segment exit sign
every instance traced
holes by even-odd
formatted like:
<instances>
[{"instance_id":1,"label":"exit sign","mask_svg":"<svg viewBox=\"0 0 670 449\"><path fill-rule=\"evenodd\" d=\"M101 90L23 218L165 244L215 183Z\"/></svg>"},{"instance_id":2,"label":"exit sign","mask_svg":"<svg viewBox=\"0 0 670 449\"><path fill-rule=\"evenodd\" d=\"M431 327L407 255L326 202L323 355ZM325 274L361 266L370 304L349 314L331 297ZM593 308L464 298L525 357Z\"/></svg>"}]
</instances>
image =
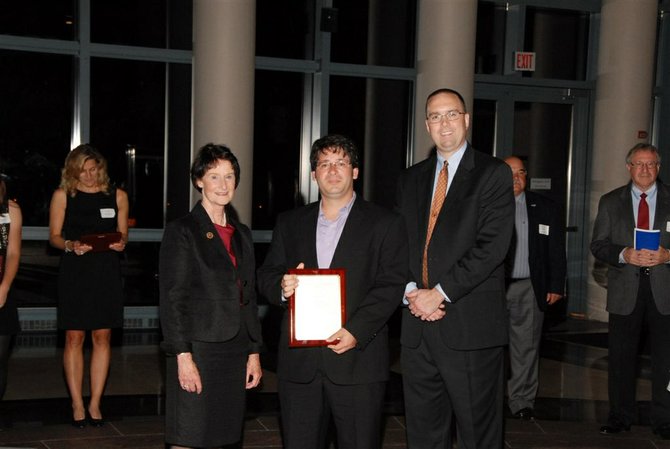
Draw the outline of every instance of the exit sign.
<instances>
[{"instance_id":1,"label":"exit sign","mask_svg":"<svg viewBox=\"0 0 670 449\"><path fill-rule=\"evenodd\" d=\"M536 52L515 52L514 57L514 69L517 71L535 71L535 64Z\"/></svg>"}]
</instances>

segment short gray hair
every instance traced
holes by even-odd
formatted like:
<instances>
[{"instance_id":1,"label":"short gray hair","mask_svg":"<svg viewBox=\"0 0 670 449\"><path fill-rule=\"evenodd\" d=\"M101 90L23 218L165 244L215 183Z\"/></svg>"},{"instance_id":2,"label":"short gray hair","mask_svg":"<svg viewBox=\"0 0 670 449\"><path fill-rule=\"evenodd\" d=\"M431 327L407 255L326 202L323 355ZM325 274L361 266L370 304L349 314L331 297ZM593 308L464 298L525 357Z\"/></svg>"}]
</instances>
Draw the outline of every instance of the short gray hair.
<instances>
[{"instance_id":1,"label":"short gray hair","mask_svg":"<svg viewBox=\"0 0 670 449\"><path fill-rule=\"evenodd\" d=\"M659 152L657 147L651 144L647 143L638 143L629 150L626 156L626 164L630 164L633 156L640 151L649 151L655 154L659 165L661 162L661 156Z\"/></svg>"}]
</instances>

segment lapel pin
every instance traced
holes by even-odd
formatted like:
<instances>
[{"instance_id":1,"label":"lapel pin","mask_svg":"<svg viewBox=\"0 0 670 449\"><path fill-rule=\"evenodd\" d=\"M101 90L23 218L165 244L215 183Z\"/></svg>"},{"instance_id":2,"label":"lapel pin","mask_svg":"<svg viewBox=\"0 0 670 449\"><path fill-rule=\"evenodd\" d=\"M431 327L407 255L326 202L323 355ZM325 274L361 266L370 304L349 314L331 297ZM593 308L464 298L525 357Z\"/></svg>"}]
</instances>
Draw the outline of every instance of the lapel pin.
<instances>
[{"instance_id":1,"label":"lapel pin","mask_svg":"<svg viewBox=\"0 0 670 449\"><path fill-rule=\"evenodd\" d=\"M212 232L208 232L207 231L206 236L208 239L213 239L214 236Z\"/></svg>"}]
</instances>

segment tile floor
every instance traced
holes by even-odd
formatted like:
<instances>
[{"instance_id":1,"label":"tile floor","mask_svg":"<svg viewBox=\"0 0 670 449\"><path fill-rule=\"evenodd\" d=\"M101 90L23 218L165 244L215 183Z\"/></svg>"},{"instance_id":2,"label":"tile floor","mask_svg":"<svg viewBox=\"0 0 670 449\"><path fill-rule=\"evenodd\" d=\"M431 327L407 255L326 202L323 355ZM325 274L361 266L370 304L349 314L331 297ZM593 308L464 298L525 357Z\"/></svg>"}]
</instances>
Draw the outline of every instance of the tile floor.
<instances>
[{"instance_id":1,"label":"tile floor","mask_svg":"<svg viewBox=\"0 0 670 449\"><path fill-rule=\"evenodd\" d=\"M124 336L124 343L113 346L112 364L103 408L108 424L101 428L75 429L69 425L70 416L69 403L62 377L60 361L63 346L56 343L38 346L20 344L15 347L10 362L10 375L7 393L0 405L0 423L5 423L0 435L0 448L38 448L42 449L91 448L164 449L163 436L162 356L156 343L152 339ZM607 414L607 352L602 345L607 331L604 323L568 320L550 328L544 335L540 372L540 389L536 406L537 421L522 422L506 417L505 448L534 448L539 449L582 448L670 449L670 441L656 440L648 426L648 411L650 396L649 359L641 355L638 388L639 413L638 421L631 431L619 436L601 436L597 430ZM249 396L249 404L242 448L282 448L277 415L276 383L273 371L274 362L270 353L264 356L265 373L263 387ZM384 448L406 448L399 366L397 362L392 366L392 376L386 402ZM397 344L392 348L397 355Z\"/></svg>"}]
</instances>

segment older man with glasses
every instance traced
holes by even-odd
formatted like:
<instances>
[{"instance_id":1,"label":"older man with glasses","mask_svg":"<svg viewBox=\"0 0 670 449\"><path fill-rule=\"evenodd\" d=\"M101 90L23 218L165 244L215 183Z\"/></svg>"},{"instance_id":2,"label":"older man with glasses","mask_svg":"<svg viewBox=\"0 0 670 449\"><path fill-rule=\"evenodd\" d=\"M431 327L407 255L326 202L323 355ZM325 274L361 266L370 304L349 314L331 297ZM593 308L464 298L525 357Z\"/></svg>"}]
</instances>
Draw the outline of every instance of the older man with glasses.
<instances>
[{"instance_id":1,"label":"older man with glasses","mask_svg":"<svg viewBox=\"0 0 670 449\"><path fill-rule=\"evenodd\" d=\"M670 439L670 394L666 389L670 376L670 261L670 189L657 179L660 165L660 157L657 147L642 142L630 149L626 158L626 166L632 179L629 183L602 196L600 200L591 245L593 255L608 266L607 307L609 314L609 351L608 384L610 410L607 423L601 427L600 432L608 435L628 431L635 420L635 400L638 346L643 329L647 329L651 344L652 378L652 399L650 418L653 431L663 439ZM635 236L645 234L645 230L657 231L659 238L653 244L635 245Z\"/></svg>"}]
</instances>

